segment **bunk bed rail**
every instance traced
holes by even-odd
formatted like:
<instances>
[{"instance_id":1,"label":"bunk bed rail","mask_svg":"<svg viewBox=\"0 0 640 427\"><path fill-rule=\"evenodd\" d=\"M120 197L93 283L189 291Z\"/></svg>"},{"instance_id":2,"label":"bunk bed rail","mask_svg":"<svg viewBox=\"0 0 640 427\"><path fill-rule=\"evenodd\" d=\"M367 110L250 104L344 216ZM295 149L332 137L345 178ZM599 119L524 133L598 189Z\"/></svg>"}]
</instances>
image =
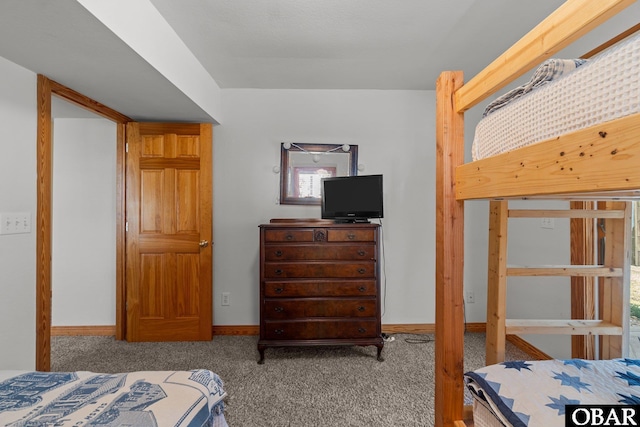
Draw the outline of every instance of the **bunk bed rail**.
<instances>
[{"instance_id":1,"label":"bunk bed rail","mask_svg":"<svg viewBox=\"0 0 640 427\"><path fill-rule=\"evenodd\" d=\"M543 21L458 90L455 94L455 107L457 112L463 112L475 105L509 84L542 62L555 54L635 2L635 0L568 0Z\"/></svg>"}]
</instances>

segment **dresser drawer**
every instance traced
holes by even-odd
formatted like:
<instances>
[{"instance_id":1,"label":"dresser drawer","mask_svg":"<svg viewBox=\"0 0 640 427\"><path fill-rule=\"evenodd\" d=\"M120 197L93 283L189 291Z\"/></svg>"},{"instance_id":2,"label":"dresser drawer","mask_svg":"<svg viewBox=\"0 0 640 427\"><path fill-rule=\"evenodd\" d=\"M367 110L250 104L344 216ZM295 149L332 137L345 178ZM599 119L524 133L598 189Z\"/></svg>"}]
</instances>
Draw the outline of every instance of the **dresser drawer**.
<instances>
[{"instance_id":1,"label":"dresser drawer","mask_svg":"<svg viewBox=\"0 0 640 427\"><path fill-rule=\"evenodd\" d=\"M286 340L293 339L302 340L325 339L343 339L372 338L378 336L377 320L345 320L337 321L312 320L308 321L264 321L263 330L264 335L261 339L274 340Z\"/></svg>"},{"instance_id":2,"label":"dresser drawer","mask_svg":"<svg viewBox=\"0 0 640 427\"><path fill-rule=\"evenodd\" d=\"M286 229L282 230L278 229L274 229L270 230L264 230L264 242L314 242L314 233L313 229L298 229L294 230Z\"/></svg>"},{"instance_id":3,"label":"dresser drawer","mask_svg":"<svg viewBox=\"0 0 640 427\"><path fill-rule=\"evenodd\" d=\"M355 245L335 244L326 244L318 245L311 244L289 245L284 244L280 245L266 245L264 256L266 261L284 261L307 260L371 260L375 259L376 253L376 249L374 245L368 244Z\"/></svg>"},{"instance_id":4,"label":"dresser drawer","mask_svg":"<svg viewBox=\"0 0 640 427\"><path fill-rule=\"evenodd\" d=\"M291 282L269 281L264 281L264 297L311 297L334 296L377 296L376 280L358 281L309 281L301 280Z\"/></svg>"},{"instance_id":5,"label":"dresser drawer","mask_svg":"<svg viewBox=\"0 0 640 427\"><path fill-rule=\"evenodd\" d=\"M329 229L327 235L327 241L332 242L375 242L375 231L371 229Z\"/></svg>"},{"instance_id":6,"label":"dresser drawer","mask_svg":"<svg viewBox=\"0 0 640 427\"><path fill-rule=\"evenodd\" d=\"M311 317L376 317L377 313L376 299L321 299L313 298L311 299L278 299L265 301L263 308L264 309L263 316L268 320L297 319Z\"/></svg>"},{"instance_id":7,"label":"dresser drawer","mask_svg":"<svg viewBox=\"0 0 640 427\"><path fill-rule=\"evenodd\" d=\"M309 262L305 263L297 262L292 262L264 263L264 277L267 278L376 278L376 265L375 261L364 261L362 262Z\"/></svg>"}]
</instances>

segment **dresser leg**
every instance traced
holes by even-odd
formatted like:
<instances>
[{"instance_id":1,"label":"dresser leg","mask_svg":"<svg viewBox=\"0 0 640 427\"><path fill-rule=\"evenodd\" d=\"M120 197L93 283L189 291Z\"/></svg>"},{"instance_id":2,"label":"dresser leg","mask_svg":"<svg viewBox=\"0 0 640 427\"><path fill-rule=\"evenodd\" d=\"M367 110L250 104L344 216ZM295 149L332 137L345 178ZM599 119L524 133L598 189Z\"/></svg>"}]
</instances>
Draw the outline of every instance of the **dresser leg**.
<instances>
[{"instance_id":1,"label":"dresser leg","mask_svg":"<svg viewBox=\"0 0 640 427\"><path fill-rule=\"evenodd\" d=\"M258 364L264 364L264 360L265 348L258 348L258 349L260 356L260 360L259 358Z\"/></svg>"},{"instance_id":2,"label":"dresser leg","mask_svg":"<svg viewBox=\"0 0 640 427\"><path fill-rule=\"evenodd\" d=\"M377 344L377 360L381 362L384 361L384 357L383 359L381 355L383 348L383 344L379 344L378 346Z\"/></svg>"}]
</instances>

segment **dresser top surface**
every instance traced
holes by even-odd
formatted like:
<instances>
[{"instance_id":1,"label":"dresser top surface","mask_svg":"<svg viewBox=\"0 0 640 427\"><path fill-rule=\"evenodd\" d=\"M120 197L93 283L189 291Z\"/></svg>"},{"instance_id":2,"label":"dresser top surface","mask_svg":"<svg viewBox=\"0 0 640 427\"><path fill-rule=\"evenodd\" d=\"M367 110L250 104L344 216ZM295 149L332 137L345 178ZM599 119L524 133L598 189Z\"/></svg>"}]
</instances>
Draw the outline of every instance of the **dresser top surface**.
<instances>
[{"instance_id":1,"label":"dresser top surface","mask_svg":"<svg viewBox=\"0 0 640 427\"><path fill-rule=\"evenodd\" d=\"M271 228L307 228L312 227L316 228L321 227L344 228L365 228L380 227L380 224L376 223L337 223L331 220L311 219L271 219L270 223L258 225L262 228L266 227Z\"/></svg>"}]
</instances>

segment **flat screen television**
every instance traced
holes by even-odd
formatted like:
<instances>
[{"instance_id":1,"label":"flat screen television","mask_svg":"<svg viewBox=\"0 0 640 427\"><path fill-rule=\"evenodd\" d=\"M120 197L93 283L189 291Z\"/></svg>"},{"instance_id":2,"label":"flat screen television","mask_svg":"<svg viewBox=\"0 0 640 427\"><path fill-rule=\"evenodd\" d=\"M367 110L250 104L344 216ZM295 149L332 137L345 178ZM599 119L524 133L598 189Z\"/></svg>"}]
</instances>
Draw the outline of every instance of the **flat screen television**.
<instances>
[{"instance_id":1,"label":"flat screen television","mask_svg":"<svg viewBox=\"0 0 640 427\"><path fill-rule=\"evenodd\" d=\"M321 218L326 219L332 219L338 222L369 222L369 218L383 218L383 175L362 175L355 176L322 178L321 190Z\"/></svg>"}]
</instances>

